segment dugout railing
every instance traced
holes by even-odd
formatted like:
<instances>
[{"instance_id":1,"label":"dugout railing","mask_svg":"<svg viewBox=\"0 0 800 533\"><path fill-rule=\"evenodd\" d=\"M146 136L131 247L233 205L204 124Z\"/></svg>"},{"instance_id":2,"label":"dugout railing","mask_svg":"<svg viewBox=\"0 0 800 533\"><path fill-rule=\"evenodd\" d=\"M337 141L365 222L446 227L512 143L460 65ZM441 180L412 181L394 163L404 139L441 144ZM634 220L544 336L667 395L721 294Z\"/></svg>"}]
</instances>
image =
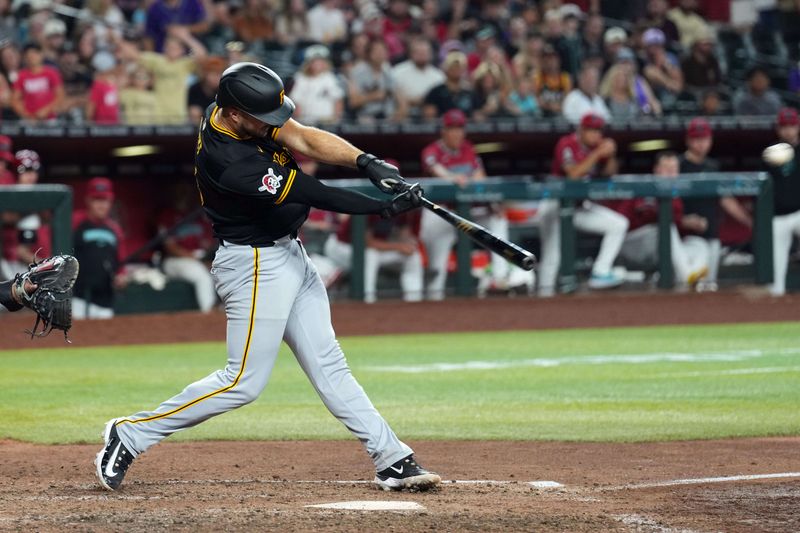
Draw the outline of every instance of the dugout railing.
<instances>
[{"instance_id":1,"label":"dugout railing","mask_svg":"<svg viewBox=\"0 0 800 533\"><path fill-rule=\"evenodd\" d=\"M444 180L431 178L419 180L423 187L427 198L435 202L448 202L454 205L457 213L468 218L470 207L473 203L553 199L560 201L561 245L559 284L561 292L571 292L578 286L575 270L576 238L573 217L576 203L585 200L601 201L654 196L658 201L659 249L659 288L672 288L673 280L669 229L672 222L672 198L743 196L755 196L753 246L755 261L755 282L763 285L772 281L772 235L773 197L771 180L766 172L720 172L713 173L685 174L676 179L660 178L650 175L621 175L609 180L571 181L560 179L535 182L531 176L494 177L460 188ZM354 216L352 223L353 262L350 277L350 297L359 300L363 298L364 253L366 242L366 216ZM456 294L463 296L473 295L475 289L471 271L472 242L460 232L456 246L457 266L455 281ZM372 195L379 194L368 180L342 180L329 183Z\"/></svg>"}]
</instances>

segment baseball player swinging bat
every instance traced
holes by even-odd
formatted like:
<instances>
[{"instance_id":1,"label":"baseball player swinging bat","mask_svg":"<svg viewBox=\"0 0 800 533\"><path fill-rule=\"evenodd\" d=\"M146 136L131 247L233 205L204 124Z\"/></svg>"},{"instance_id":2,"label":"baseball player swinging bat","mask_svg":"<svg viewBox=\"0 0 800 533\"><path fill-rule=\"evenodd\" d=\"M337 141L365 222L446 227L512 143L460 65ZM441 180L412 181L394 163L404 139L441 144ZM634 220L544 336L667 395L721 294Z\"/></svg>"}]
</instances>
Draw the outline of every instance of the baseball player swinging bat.
<instances>
[{"instance_id":1,"label":"baseball player swinging bat","mask_svg":"<svg viewBox=\"0 0 800 533\"><path fill-rule=\"evenodd\" d=\"M464 233L480 246L503 257L516 266L529 271L533 269L536 261L535 255L515 244L498 237L480 225L456 214L447 209L436 204L421 196L421 204L460 231Z\"/></svg>"}]
</instances>

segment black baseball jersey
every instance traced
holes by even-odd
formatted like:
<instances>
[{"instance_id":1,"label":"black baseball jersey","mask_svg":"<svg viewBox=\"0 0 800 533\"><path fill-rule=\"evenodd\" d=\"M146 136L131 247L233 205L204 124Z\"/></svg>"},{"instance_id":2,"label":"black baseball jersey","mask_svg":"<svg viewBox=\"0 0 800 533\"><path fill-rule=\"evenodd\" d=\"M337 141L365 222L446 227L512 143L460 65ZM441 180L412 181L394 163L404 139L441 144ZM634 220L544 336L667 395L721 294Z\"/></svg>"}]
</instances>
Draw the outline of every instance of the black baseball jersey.
<instances>
[{"instance_id":1,"label":"black baseball jersey","mask_svg":"<svg viewBox=\"0 0 800 533\"><path fill-rule=\"evenodd\" d=\"M275 141L280 128L271 128L265 138L244 138L220 125L218 120L219 108L212 104L206 111L200 126L195 156L195 174L203 206L211 221L215 237L237 244L256 246L266 246L277 239L296 232L307 218L311 206L338 212L361 214L379 213L386 207L386 203L346 190L325 186L314 178L303 173L288 150Z\"/></svg>"},{"instance_id":2,"label":"black baseball jersey","mask_svg":"<svg viewBox=\"0 0 800 533\"><path fill-rule=\"evenodd\" d=\"M719 239L719 227L721 218L719 198L683 198L684 215L695 214L704 217L707 221L707 228L705 232L699 235L707 239ZM679 157L681 173L691 173L714 172L719 171L719 163L711 158L707 158L703 163L698 164L688 160L684 153Z\"/></svg>"}]
</instances>

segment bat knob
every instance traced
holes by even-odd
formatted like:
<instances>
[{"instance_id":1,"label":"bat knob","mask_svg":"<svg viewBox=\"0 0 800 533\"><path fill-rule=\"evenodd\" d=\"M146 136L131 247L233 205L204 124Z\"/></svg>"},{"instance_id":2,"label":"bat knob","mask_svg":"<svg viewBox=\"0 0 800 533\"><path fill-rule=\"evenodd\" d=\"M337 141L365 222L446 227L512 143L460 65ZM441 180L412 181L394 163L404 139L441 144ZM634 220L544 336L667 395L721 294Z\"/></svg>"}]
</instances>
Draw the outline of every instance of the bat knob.
<instances>
[{"instance_id":1,"label":"bat knob","mask_svg":"<svg viewBox=\"0 0 800 533\"><path fill-rule=\"evenodd\" d=\"M534 255L530 254L523 259L521 267L525 270L530 271L534 269L536 263L536 259Z\"/></svg>"}]
</instances>

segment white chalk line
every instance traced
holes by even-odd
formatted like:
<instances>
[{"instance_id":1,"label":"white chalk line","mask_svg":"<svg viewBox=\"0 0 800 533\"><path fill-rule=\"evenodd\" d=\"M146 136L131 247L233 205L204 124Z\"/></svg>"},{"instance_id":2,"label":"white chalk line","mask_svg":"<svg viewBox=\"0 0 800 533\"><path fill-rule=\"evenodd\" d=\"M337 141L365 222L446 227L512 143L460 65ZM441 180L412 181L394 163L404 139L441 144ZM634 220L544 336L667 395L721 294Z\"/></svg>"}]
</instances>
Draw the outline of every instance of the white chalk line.
<instances>
[{"instance_id":1,"label":"white chalk line","mask_svg":"<svg viewBox=\"0 0 800 533\"><path fill-rule=\"evenodd\" d=\"M513 360L483 360L448 363L443 362L412 365L377 365L362 367L361 370L380 372L405 373L409 374L478 370L499 370L526 367L534 367L551 368L566 365L644 364L667 362L705 363L710 362L739 362L768 356L800 354L800 348L770 350L756 349L712 352L662 352L635 354L576 355L560 357L532 358Z\"/></svg>"},{"instance_id":2,"label":"white chalk line","mask_svg":"<svg viewBox=\"0 0 800 533\"><path fill-rule=\"evenodd\" d=\"M696 377L722 375L740 375L763 374L790 372L800 372L800 366L790 366L786 367L762 367L744 368L723 370L701 371L686 372L674 373L658 374L657 377Z\"/></svg>"},{"instance_id":3,"label":"white chalk line","mask_svg":"<svg viewBox=\"0 0 800 533\"><path fill-rule=\"evenodd\" d=\"M800 478L800 472L785 472L783 473L761 474L740 475L713 477L696 478L669 480L660 482L640 483L629 484L618 486L601 488L600 490L618 490L641 489L700 484L724 483L742 481L751 481L775 479Z\"/></svg>"}]
</instances>

